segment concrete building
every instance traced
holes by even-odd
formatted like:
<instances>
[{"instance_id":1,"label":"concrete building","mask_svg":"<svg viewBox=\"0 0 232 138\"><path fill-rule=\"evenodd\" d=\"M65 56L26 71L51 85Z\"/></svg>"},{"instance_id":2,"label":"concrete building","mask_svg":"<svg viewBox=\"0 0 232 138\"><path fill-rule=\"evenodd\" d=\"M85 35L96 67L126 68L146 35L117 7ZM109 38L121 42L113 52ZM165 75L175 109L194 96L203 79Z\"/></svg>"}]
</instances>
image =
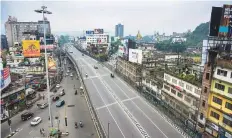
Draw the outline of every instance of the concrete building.
<instances>
[{"instance_id":1,"label":"concrete building","mask_svg":"<svg viewBox=\"0 0 232 138\"><path fill-rule=\"evenodd\" d=\"M33 22L18 22L16 18L9 16L8 20L5 24L6 35L8 44L9 48L10 47L14 46L15 43L19 43L20 44L22 40L34 40L35 38L36 37L31 37L32 33L35 35L39 35L43 36L43 21ZM45 22L46 32L47 34L51 34L50 22L46 20Z\"/></svg>"},{"instance_id":2,"label":"concrete building","mask_svg":"<svg viewBox=\"0 0 232 138\"><path fill-rule=\"evenodd\" d=\"M207 60L205 66L202 87L203 91L202 93L199 113L198 118L198 130L201 132L205 132L210 137L231 138L232 136L232 79L232 66L231 57L227 56L231 54L231 44L224 45L223 46L224 42L217 43L216 40L214 46L209 48Z\"/></svg>"},{"instance_id":3,"label":"concrete building","mask_svg":"<svg viewBox=\"0 0 232 138\"><path fill-rule=\"evenodd\" d=\"M172 43L179 43L186 42L188 40L186 38L178 36L176 36L172 38Z\"/></svg>"},{"instance_id":4,"label":"concrete building","mask_svg":"<svg viewBox=\"0 0 232 138\"><path fill-rule=\"evenodd\" d=\"M123 38L124 36L124 25L123 25L119 23L119 24L115 26L115 37L118 37Z\"/></svg>"}]
</instances>

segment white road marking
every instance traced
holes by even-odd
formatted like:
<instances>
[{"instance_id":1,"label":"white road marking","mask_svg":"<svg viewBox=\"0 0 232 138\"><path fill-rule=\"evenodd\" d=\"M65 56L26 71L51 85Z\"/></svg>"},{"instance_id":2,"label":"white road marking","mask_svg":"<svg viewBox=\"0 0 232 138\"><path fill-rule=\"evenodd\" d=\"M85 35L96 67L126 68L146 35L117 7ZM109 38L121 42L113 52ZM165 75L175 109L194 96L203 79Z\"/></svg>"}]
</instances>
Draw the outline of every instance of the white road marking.
<instances>
[{"instance_id":1,"label":"white road marking","mask_svg":"<svg viewBox=\"0 0 232 138\"><path fill-rule=\"evenodd\" d=\"M137 96L135 97L126 99L121 101L122 102L131 101L131 100L139 98L139 96Z\"/></svg>"},{"instance_id":2,"label":"white road marking","mask_svg":"<svg viewBox=\"0 0 232 138\"><path fill-rule=\"evenodd\" d=\"M156 128L167 138L169 137L155 124L145 113L141 110L142 109L138 107L137 104L136 105L134 101L131 102L143 113L143 114ZM113 84L116 84L119 89L123 92L125 96L129 98L129 97L121 88L118 84L113 81L115 80L111 80L115 83Z\"/></svg>"},{"instance_id":3,"label":"white road marking","mask_svg":"<svg viewBox=\"0 0 232 138\"><path fill-rule=\"evenodd\" d=\"M131 122L134 127L140 132L141 136L143 136L145 138L150 138L150 137L143 127L139 124L137 120L130 112L122 102L115 94L116 93L111 91L113 90L108 90L112 88L105 86L108 84L104 83L103 79L102 81L102 76L101 78L99 74L99 79L101 82L105 87L108 91L107 92L118 102L119 106L122 110L124 113L128 118ZM97 75L98 75L97 71L96 74ZM92 79L91 79L93 83L94 83ZM108 71L107 67L106 70ZM108 106L107 109L109 110ZM92 67L91 69L93 70ZM86 64L88 64L87 62Z\"/></svg>"},{"instance_id":4,"label":"white road marking","mask_svg":"<svg viewBox=\"0 0 232 138\"><path fill-rule=\"evenodd\" d=\"M149 104L151 103L149 103L141 97L139 95L139 99L148 106L151 110L155 112L162 118L163 118L164 122L165 121L173 128L180 134L183 136L182 133L172 126L172 124L165 119L164 119L162 115ZM119 82L120 81L132 92L138 96L137 92L134 91L136 90L134 90L124 82L123 82L124 81L120 79L122 78L118 78Z\"/></svg>"},{"instance_id":5,"label":"white road marking","mask_svg":"<svg viewBox=\"0 0 232 138\"><path fill-rule=\"evenodd\" d=\"M125 138L125 137L122 131L117 122L113 116L111 112L108 107L106 107L108 111L113 119L115 123L119 129L124 138ZM97 87L96 86L96 85L93 80L91 80L99 95L105 105L106 105L105 102L102 97Z\"/></svg>"},{"instance_id":6,"label":"white road marking","mask_svg":"<svg viewBox=\"0 0 232 138\"><path fill-rule=\"evenodd\" d=\"M115 104L119 104L116 102L109 104L96 108L96 110L97 110L108 107Z\"/></svg>"}]
</instances>

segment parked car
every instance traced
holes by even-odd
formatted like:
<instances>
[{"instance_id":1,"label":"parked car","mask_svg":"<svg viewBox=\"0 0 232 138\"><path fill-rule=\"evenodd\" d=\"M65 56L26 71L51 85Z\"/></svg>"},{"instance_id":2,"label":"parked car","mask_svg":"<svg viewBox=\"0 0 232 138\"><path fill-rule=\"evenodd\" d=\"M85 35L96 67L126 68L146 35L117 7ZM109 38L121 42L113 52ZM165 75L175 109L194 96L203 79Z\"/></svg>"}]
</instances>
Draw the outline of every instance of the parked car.
<instances>
[{"instance_id":1,"label":"parked car","mask_svg":"<svg viewBox=\"0 0 232 138\"><path fill-rule=\"evenodd\" d=\"M51 99L54 101L55 101L59 100L59 96L55 96Z\"/></svg>"},{"instance_id":2,"label":"parked car","mask_svg":"<svg viewBox=\"0 0 232 138\"><path fill-rule=\"evenodd\" d=\"M34 115L35 114L30 112L26 112L21 115L21 119L24 121L29 119L33 117Z\"/></svg>"},{"instance_id":3,"label":"parked car","mask_svg":"<svg viewBox=\"0 0 232 138\"><path fill-rule=\"evenodd\" d=\"M98 69L98 67L96 66L94 66L94 69Z\"/></svg>"},{"instance_id":4,"label":"parked car","mask_svg":"<svg viewBox=\"0 0 232 138\"><path fill-rule=\"evenodd\" d=\"M58 85L57 83L56 88L60 88L61 87L59 83Z\"/></svg>"},{"instance_id":5,"label":"parked car","mask_svg":"<svg viewBox=\"0 0 232 138\"><path fill-rule=\"evenodd\" d=\"M41 109L45 109L44 108L48 107L48 103L44 103L40 104L40 103L36 105Z\"/></svg>"},{"instance_id":6,"label":"parked car","mask_svg":"<svg viewBox=\"0 0 232 138\"><path fill-rule=\"evenodd\" d=\"M71 72L70 77L73 77L73 74Z\"/></svg>"},{"instance_id":7,"label":"parked car","mask_svg":"<svg viewBox=\"0 0 232 138\"><path fill-rule=\"evenodd\" d=\"M63 100L61 100L56 103L56 107L60 107L64 105L65 103L65 101Z\"/></svg>"},{"instance_id":8,"label":"parked car","mask_svg":"<svg viewBox=\"0 0 232 138\"><path fill-rule=\"evenodd\" d=\"M67 74L66 72L66 76L69 76L68 72Z\"/></svg>"},{"instance_id":9,"label":"parked car","mask_svg":"<svg viewBox=\"0 0 232 138\"><path fill-rule=\"evenodd\" d=\"M42 121L41 117L35 117L31 122L31 126L33 126L37 125Z\"/></svg>"}]
</instances>

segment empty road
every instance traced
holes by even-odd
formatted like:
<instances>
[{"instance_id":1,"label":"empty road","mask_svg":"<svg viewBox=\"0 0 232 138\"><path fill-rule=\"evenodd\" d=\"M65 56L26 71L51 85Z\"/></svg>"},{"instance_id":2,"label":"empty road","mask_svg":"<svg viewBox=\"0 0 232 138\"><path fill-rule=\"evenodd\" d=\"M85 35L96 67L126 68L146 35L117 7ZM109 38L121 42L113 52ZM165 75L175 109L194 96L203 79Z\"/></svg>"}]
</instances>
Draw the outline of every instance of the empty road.
<instances>
[{"instance_id":1,"label":"empty road","mask_svg":"<svg viewBox=\"0 0 232 138\"><path fill-rule=\"evenodd\" d=\"M101 65L95 60L90 57L86 56L82 56L82 53L72 46L68 48L69 53L76 61L81 70L82 75L89 94L92 102L106 133L108 132L108 123L110 123L109 128L109 132L110 138L139 138L144 137L149 138L180 138L184 137L180 132L173 128L171 124L167 121L148 103L141 97L137 94L135 90L118 77L112 78L110 76L111 71L105 67ZM99 67L98 69L94 69L94 65ZM87 72L88 77L84 76Z\"/></svg>"}]
</instances>

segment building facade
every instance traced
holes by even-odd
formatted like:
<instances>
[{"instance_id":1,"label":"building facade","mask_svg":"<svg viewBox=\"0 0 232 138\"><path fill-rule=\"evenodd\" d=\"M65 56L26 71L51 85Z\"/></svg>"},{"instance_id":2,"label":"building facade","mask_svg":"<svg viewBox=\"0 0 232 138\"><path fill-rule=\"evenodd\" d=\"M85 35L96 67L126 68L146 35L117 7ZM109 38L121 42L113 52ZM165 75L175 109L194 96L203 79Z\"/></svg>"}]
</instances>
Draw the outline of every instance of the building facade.
<instances>
[{"instance_id":1,"label":"building facade","mask_svg":"<svg viewBox=\"0 0 232 138\"><path fill-rule=\"evenodd\" d=\"M43 34L44 34L44 24L45 22L45 26L46 34L51 34L50 22L47 20L46 19L44 23L43 21L38 21L38 26L37 27L38 33Z\"/></svg>"},{"instance_id":2,"label":"building facade","mask_svg":"<svg viewBox=\"0 0 232 138\"><path fill-rule=\"evenodd\" d=\"M123 38L124 36L124 25L123 25L119 23L119 24L115 26L115 36L118 37Z\"/></svg>"}]
</instances>

